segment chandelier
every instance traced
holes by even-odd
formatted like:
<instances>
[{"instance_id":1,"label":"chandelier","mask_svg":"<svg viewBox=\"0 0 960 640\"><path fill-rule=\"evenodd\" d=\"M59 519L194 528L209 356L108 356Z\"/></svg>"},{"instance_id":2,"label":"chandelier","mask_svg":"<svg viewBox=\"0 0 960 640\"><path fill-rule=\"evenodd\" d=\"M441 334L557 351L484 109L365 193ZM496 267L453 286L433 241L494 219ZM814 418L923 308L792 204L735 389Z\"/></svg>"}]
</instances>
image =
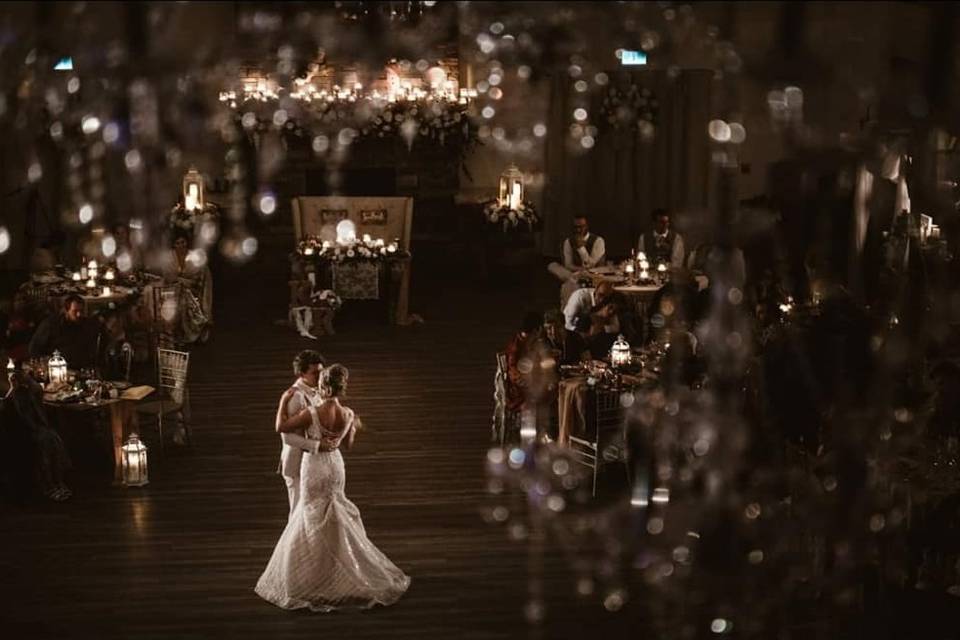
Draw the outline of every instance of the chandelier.
<instances>
[{"instance_id":1,"label":"chandelier","mask_svg":"<svg viewBox=\"0 0 960 640\"><path fill-rule=\"evenodd\" d=\"M461 87L457 78L451 76L439 65L429 68L422 77L409 76L397 71L397 64L393 60L371 87L366 87L357 80L355 72L344 74L343 83L332 84L333 71L318 64L312 65L305 77L294 79L289 89L280 86L277 81L258 71L251 71L242 79L239 90L228 90L219 92L219 100L233 108L245 102L268 102L278 100L284 95L303 103L354 103L368 101L379 107L391 103L418 102L435 102L451 104L467 105L478 96L476 89Z\"/></svg>"},{"instance_id":2,"label":"chandelier","mask_svg":"<svg viewBox=\"0 0 960 640\"><path fill-rule=\"evenodd\" d=\"M385 2L338 2L337 5L341 15L345 20L358 21L377 18L394 22L414 22L423 16L428 8L435 6L437 2L425 1L389 1Z\"/></svg>"}]
</instances>

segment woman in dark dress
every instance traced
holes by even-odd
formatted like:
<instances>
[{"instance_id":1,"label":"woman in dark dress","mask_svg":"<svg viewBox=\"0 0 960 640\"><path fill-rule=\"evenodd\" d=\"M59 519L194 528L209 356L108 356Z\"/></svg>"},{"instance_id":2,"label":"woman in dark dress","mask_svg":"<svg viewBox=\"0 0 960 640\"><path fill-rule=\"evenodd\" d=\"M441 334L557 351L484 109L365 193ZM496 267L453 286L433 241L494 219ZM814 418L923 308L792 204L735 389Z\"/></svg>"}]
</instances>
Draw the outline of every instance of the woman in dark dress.
<instances>
[{"instance_id":1,"label":"woman in dark dress","mask_svg":"<svg viewBox=\"0 0 960 640\"><path fill-rule=\"evenodd\" d=\"M10 388L0 410L5 440L18 441L32 448L33 472L45 496L57 502L66 501L72 494L63 479L71 464L63 442L58 433L50 427L42 406L40 387L19 370L10 375ZM23 458L25 453L21 450L8 452Z\"/></svg>"}]
</instances>

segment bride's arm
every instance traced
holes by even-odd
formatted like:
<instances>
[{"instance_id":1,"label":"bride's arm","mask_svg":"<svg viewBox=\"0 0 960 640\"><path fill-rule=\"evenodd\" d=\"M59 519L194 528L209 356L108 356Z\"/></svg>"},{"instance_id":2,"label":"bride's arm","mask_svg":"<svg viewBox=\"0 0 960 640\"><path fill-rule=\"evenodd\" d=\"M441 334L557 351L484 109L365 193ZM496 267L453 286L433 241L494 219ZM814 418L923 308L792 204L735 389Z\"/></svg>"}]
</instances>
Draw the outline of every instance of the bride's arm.
<instances>
[{"instance_id":1,"label":"bride's arm","mask_svg":"<svg viewBox=\"0 0 960 640\"><path fill-rule=\"evenodd\" d=\"M357 429L361 427L362 424L356 414L351 411L350 421L347 427L348 431L344 439L347 450L352 449Z\"/></svg>"}]
</instances>

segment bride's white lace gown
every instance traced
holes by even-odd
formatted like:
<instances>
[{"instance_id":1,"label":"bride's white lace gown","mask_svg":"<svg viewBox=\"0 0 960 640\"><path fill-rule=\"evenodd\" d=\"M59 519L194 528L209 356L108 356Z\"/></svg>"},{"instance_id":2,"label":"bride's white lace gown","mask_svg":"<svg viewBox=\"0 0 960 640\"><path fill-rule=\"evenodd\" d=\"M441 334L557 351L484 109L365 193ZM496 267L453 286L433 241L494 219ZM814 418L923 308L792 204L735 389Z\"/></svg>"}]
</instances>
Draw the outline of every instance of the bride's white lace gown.
<instances>
[{"instance_id":1,"label":"bride's white lace gown","mask_svg":"<svg viewBox=\"0 0 960 640\"><path fill-rule=\"evenodd\" d=\"M284 609L308 608L316 613L344 609L363 609L378 605L390 605L396 602L408 588L411 580L381 552L367 537L358 509L344 494L345 476L343 459L338 447L332 451L304 455L301 468L301 499L282 534L270 560L254 589L262 598ZM351 412L348 426L341 434L331 433L315 422L307 431L307 437L324 440L337 447L353 428L353 417Z\"/></svg>"}]
</instances>

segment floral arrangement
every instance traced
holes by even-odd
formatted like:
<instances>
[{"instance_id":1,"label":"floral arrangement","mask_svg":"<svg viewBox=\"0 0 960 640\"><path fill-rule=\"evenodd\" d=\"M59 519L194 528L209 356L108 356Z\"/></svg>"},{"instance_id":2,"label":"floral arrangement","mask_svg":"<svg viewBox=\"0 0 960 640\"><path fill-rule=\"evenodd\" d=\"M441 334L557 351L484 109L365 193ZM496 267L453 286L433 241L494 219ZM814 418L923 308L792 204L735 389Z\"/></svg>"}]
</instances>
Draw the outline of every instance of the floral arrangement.
<instances>
[{"instance_id":1,"label":"floral arrangement","mask_svg":"<svg viewBox=\"0 0 960 640\"><path fill-rule=\"evenodd\" d=\"M613 86L609 87L603 97L600 109L601 115L601 124L616 129L625 128L635 131L641 128L656 126L659 104L651 90L632 82L626 89Z\"/></svg>"},{"instance_id":2,"label":"floral arrangement","mask_svg":"<svg viewBox=\"0 0 960 640\"><path fill-rule=\"evenodd\" d=\"M311 293L311 300L316 306L323 307L336 311L342 306L342 300L333 290L325 289Z\"/></svg>"},{"instance_id":3,"label":"floral arrangement","mask_svg":"<svg viewBox=\"0 0 960 640\"><path fill-rule=\"evenodd\" d=\"M486 203L483 210L485 219L491 224L501 226L504 232L518 228L524 223L531 232L540 225L541 219L533 204L528 201L521 201L516 209L512 209L507 205L501 205L498 200L494 199Z\"/></svg>"},{"instance_id":4,"label":"floral arrangement","mask_svg":"<svg viewBox=\"0 0 960 640\"><path fill-rule=\"evenodd\" d=\"M420 137L440 145L463 143L471 144L476 141L476 129L467 114L466 106L457 104L436 101L431 103L417 102L388 103L360 128L360 137L383 138L398 136L410 140Z\"/></svg>"},{"instance_id":5,"label":"floral arrangement","mask_svg":"<svg viewBox=\"0 0 960 640\"><path fill-rule=\"evenodd\" d=\"M310 105L306 116L297 121L289 117L280 127L267 119L257 118L246 125L238 113L235 117L236 124L251 134L279 129L282 133L302 138L311 137L317 133L335 131L344 128L356 129L358 139L385 140L402 139L411 143L418 138L442 146L469 148L479 142L477 126L469 116L467 105L440 101L417 101L392 103L334 102L319 101Z\"/></svg>"},{"instance_id":6,"label":"floral arrangement","mask_svg":"<svg viewBox=\"0 0 960 640\"><path fill-rule=\"evenodd\" d=\"M381 260L401 257L407 255L398 246L397 242L386 243L383 239L372 239L367 234L349 243L334 242L327 240L322 240L316 236L306 236L298 245L298 253L303 256L337 263L352 260Z\"/></svg>"},{"instance_id":7,"label":"floral arrangement","mask_svg":"<svg viewBox=\"0 0 960 640\"><path fill-rule=\"evenodd\" d=\"M202 210L187 210L180 202L172 208L168 220L169 227L174 231L180 230L193 233L197 225L208 221L212 222L216 222L219 216L219 208L215 204L207 202L204 206Z\"/></svg>"}]
</instances>

